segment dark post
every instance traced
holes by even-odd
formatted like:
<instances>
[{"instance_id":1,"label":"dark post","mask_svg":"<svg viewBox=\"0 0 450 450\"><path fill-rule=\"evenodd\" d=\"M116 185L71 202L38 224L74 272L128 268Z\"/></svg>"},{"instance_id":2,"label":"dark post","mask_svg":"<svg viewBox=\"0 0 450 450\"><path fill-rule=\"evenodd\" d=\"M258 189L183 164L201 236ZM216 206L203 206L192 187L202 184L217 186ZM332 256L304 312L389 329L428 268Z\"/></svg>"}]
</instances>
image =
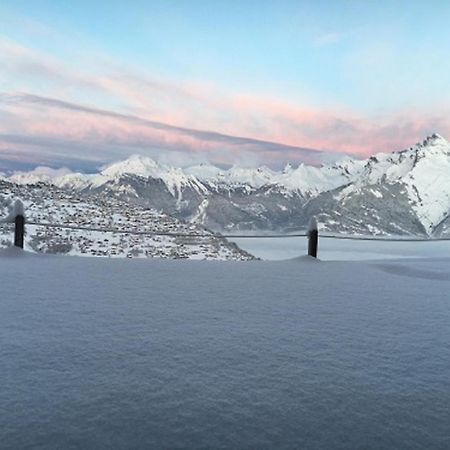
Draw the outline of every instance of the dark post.
<instances>
[{"instance_id":1,"label":"dark post","mask_svg":"<svg viewBox=\"0 0 450 450\"><path fill-rule=\"evenodd\" d=\"M15 218L15 229L14 244L15 246L23 249L24 245L24 231L25 219L23 215L17 215Z\"/></svg>"},{"instance_id":2,"label":"dark post","mask_svg":"<svg viewBox=\"0 0 450 450\"><path fill-rule=\"evenodd\" d=\"M310 222L308 233L308 255L317 258L318 242L318 228L316 220L313 218Z\"/></svg>"}]
</instances>

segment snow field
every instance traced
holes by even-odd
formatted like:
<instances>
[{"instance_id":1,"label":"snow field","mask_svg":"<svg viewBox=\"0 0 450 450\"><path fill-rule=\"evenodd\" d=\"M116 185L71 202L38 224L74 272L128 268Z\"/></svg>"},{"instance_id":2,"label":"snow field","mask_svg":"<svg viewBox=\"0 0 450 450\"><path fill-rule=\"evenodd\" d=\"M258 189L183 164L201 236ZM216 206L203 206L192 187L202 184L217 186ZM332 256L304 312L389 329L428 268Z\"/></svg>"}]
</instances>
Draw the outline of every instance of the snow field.
<instances>
[{"instance_id":1,"label":"snow field","mask_svg":"<svg viewBox=\"0 0 450 450\"><path fill-rule=\"evenodd\" d=\"M398 242L353 240L322 238L319 231L318 258L325 261L349 261L415 258L450 258L450 241ZM298 257L307 253L307 237L293 237L291 238L229 238L228 240L236 243L239 247L264 260L284 260Z\"/></svg>"},{"instance_id":2,"label":"snow field","mask_svg":"<svg viewBox=\"0 0 450 450\"><path fill-rule=\"evenodd\" d=\"M0 378L0 448L172 448L443 448L450 446L450 346L450 258L360 262L319 261L304 257L288 261L230 262L84 258L26 254L11 248L0 252Z\"/></svg>"}]
</instances>

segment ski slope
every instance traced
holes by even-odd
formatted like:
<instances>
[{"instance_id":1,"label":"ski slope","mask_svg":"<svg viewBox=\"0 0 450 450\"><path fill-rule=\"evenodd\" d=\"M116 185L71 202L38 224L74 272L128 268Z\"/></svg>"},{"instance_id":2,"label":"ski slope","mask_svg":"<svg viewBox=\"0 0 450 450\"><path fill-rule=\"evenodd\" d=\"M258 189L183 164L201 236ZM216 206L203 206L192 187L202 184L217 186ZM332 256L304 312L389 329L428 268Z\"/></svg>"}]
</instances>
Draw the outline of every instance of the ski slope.
<instances>
[{"instance_id":1,"label":"ski slope","mask_svg":"<svg viewBox=\"0 0 450 450\"><path fill-rule=\"evenodd\" d=\"M35 255L11 249L0 252L0 379L0 447L49 449L70 448L96 449L203 448L368 448L450 448L450 397L450 258L365 261L317 261L305 257L284 261L257 261L247 262L109 259Z\"/></svg>"}]
</instances>

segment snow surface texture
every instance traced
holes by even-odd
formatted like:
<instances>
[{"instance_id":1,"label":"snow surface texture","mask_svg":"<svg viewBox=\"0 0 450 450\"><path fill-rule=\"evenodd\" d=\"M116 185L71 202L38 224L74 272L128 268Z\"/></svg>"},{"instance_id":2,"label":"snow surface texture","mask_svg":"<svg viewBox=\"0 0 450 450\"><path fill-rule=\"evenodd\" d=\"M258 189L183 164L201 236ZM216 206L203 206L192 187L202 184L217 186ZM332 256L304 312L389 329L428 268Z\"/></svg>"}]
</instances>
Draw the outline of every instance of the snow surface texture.
<instances>
[{"instance_id":1,"label":"snow surface texture","mask_svg":"<svg viewBox=\"0 0 450 450\"><path fill-rule=\"evenodd\" d=\"M450 448L450 326L450 259L364 262L318 262L305 257L286 262L226 262L66 258L59 256L31 256L12 249L0 256L0 365L0 447L7 448L60 449L188 448L443 449Z\"/></svg>"},{"instance_id":2,"label":"snow surface texture","mask_svg":"<svg viewBox=\"0 0 450 450\"><path fill-rule=\"evenodd\" d=\"M0 216L0 223L13 223L15 220L17 216L21 215L25 217L25 214L23 202L19 199L14 200L16 201L11 202L8 206L8 212L6 216L7 217L1 218Z\"/></svg>"},{"instance_id":3,"label":"snow surface texture","mask_svg":"<svg viewBox=\"0 0 450 450\"><path fill-rule=\"evenodd\" d=\"M308 225L308 232L315 231L319 230L318 229L318 223L315 217L311 217L311 218Z\"/></svg>"}]
</instances>

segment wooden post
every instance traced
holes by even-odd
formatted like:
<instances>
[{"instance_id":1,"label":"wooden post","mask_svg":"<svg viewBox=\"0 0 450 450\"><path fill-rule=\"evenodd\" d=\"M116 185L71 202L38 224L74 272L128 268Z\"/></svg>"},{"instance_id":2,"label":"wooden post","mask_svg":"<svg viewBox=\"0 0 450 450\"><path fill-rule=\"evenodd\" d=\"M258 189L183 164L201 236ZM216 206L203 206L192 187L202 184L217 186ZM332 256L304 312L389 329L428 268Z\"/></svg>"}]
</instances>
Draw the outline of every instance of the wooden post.
<instances>
[{"instance_id":1,"label":"wooden post","mask_svg":"<svg viewBox=\"0 0 450 450\"><path fill-rule=\"evenodd\" d=\"M312 218L309 225L308 234L308 255L317 258L318 244L318 230L317 221L313 218Z\"/></svg>"},{"instance_id":2,"label":"wooden post","mask_svg":"<svg viewBox=\"0 0 450 450\"><path fill-rule=\"evenodd\" d=\"M24 216L19 214L15 218L15 229L14 244L15 246L23 249L24 245L24 236L25 220Z\"/></svg>"}]
</instances>

